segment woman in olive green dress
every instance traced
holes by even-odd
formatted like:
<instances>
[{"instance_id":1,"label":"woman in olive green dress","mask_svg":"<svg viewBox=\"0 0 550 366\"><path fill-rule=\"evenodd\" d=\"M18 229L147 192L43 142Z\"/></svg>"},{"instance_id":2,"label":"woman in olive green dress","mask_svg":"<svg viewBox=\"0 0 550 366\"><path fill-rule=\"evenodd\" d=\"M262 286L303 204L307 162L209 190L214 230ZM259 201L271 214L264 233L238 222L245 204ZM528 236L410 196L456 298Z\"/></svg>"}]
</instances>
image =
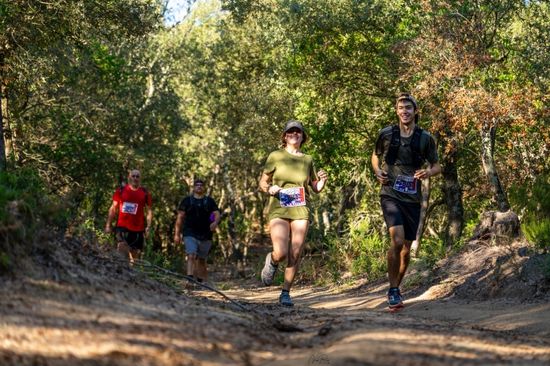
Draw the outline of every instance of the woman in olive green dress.
<instances>
[{"instance_id":1,"label":"woman in olive green dress","mask_svg":"<svg viewBox=\"0 0 550 366\"><path fill-rule=\"evenodd\" d=\"M260 182L260 189L270 195L268 210L270 231L273 247L273 251L267 254L264 267L261 274L262 281L266 286L271 285L279 263L287 259L287 264L284 274L284 282L279 301L283 306L294 306L289 293L299 266L301 255L309 224L309 188L318 193L324 188L329 175L323 170L316 173L312 161L312 157L301 152L301 147L308 138L301 123L292 119L286 123L281 139L283 148L272 152L267 159Z\"/></svg>"}]
</instances>

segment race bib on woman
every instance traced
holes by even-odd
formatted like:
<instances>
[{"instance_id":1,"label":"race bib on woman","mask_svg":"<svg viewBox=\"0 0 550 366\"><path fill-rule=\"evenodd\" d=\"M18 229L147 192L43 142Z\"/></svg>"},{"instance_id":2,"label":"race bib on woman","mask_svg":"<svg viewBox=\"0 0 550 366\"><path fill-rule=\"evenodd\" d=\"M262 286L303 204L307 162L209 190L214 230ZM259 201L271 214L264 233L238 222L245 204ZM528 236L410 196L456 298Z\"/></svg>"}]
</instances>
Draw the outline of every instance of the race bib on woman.
<instances>
[{"instance_id":1,"label":"race bib on woman","mask_svg":"<svg viewBox=\"0 0 550 366\"><path fill-rule=\"evenodd\" d=\"M131 214L133 215L137 214L138 206L138 204L136 203L128 202L124 202L122 205L122 213Z\"/></svg>"},{"instance_id":2,"label":"race bib on woman","mask_svg":"<svg viewBox=\"0 0 550 366\"><path fill-rule=\"evenodd\" d=\"M279 192L279 198L281 207L292 207L305 206L306 204L304 187L293 187L291 188L281 189Z\"/></svg>"},{"instance_id":3,"label":"race bib on woman","mask_svg":"<svg viewBox=\"0 0 550 366\"><path fill-rule=\"evenodd\" d=\"M409 194L416 194L417 192L417 179L411 176L398 175L396 179L394 184L393 189L399 192Z\"/></svg>"}]
</instances>

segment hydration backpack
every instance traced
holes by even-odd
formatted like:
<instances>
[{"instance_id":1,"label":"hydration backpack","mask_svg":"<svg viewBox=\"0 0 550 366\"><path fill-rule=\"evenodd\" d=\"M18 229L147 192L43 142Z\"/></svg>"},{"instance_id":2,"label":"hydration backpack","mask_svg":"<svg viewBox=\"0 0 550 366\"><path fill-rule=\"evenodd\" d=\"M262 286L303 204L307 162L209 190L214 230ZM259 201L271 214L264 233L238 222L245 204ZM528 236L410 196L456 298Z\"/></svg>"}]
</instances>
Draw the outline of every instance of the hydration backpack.
<instances>
[{"instance_id":1,"label":"hydration backpack","mask_svg":"<svg viewBox=\"0 0 550 366\"><path fill-rule=\"evenodd\" d=\"M412 137L410 145L412 153L413 165L416 169L420 168L424 162L426 160L421 151L420 145L422 132L423 131L419 126L415 126ZM401 146L401 142L400 129L399 125L394 125L392 128L392 134L388 151L385 158L385 162L389 165L395 165L399 148Z\"/></svg>"}]
</instances>

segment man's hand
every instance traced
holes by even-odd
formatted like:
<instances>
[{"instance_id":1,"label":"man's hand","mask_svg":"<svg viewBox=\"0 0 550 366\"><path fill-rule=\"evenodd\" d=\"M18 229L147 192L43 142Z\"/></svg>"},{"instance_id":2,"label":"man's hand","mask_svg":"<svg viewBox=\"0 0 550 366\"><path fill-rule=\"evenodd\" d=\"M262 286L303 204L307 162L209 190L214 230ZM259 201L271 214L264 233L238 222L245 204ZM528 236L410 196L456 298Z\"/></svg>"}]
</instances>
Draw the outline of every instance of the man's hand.
<instances>
[{"instance_id":1,"label":"man's hand","mask_svg":"<svg viewBox=\"0 0 550 366\"><path fill-rule=\"evenodd\" d=\"M104 230L106 234L107 233L112 233L113 231L110 223L107 223Z\"/></svg>"},{"instance_id":2,"label":"man's hand","mask_svg":"<svg viewBox=\"0 0 550 366\"><path fill-rule=\"evenodd\" d=\"M178 233L174 235L174 243L179 245L180 244L181 244L182 239L180 234Z\"/></svg>"},{"instance_id":3,"label":"man's hand","mask_svg":"<svg viewBox=\"0 0 550 366\"><path fill-rule=\"evenodd\" d=\"M214 232L218 226L218 223L215 221L211 223L210 226L210 231Z\"/></svg>"},{"instance_id":4,"label":"man's hand","mask_svg":"<svg viewBox=\"0 0 550 366\"><path fill-rule=\"evenodd\" d=\"M147 240L148 239L150 234L150 226L148 226L145 228L144 235Z\"/></svg>"},{"instance_id":5,"label":"man's hand","mask_svg":"<svg viewBox=\"0 0 550 366\"><path fill-rule=\"evenodd\" d=\"M427 169L422 169L415 171L414 178L422 180L428 178L432 176L431 171L429 168Z\"/></svg>"},{"instance_id":6,"label":"man's hand","mask_svg":"<svg viewBox=\"0 0 550 366\"><path fill-rule=\"evenodd\" d=\"M387 172L381 169L377 169L375 173L375 175L377 179L380 183L384 185L388 183L388 181Z\"/></svg>"},{"instance_id":7,"label":"man's hand","mask_svg":"<svg viewBox=\"0 0 550 366\"><path fill-rule=\"evenodd\" d=\"M415 172L414 177L418 179L426 179L437 175L441 173L442 168L439 162L435 162L429 167L424 169L420 169Z\"/></svg>"}]
</instances>

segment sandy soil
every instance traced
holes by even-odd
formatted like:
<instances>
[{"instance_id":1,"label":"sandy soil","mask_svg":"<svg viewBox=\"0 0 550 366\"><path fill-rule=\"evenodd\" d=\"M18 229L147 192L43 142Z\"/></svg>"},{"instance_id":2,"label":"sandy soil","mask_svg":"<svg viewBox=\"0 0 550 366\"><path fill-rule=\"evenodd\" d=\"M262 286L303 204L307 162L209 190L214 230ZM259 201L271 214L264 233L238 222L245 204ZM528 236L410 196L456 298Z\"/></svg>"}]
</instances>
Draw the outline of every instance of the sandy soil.
<instances>
[{"instance_id":1,"label":"sandy soil","mask_svg":"<svg viewBox=\"0 0 550 366\"><path fill-rule=\"evenodd\" d=\"M86 248L73 241L38 257L24 274L0 277L0 365L305 365L550 365L550 307L547 297L527 301L523 298L499 296L490 299L468 298L450 290L467 284L466 279L438 280L427 286L406 291L406 308L395 315L387 312L384 296L387 289L385 283L357 284L345 288L319 288L298 285L293 291L295 308L284 308L276 304L279 288L256 286L253 275L246 281L235 281L218 275L227 295L241 304L245 311L213 292L176 283L176 287L160 283L144 273L124 266L113 259L112 254Z\"/></svg>"}]
</instances>

